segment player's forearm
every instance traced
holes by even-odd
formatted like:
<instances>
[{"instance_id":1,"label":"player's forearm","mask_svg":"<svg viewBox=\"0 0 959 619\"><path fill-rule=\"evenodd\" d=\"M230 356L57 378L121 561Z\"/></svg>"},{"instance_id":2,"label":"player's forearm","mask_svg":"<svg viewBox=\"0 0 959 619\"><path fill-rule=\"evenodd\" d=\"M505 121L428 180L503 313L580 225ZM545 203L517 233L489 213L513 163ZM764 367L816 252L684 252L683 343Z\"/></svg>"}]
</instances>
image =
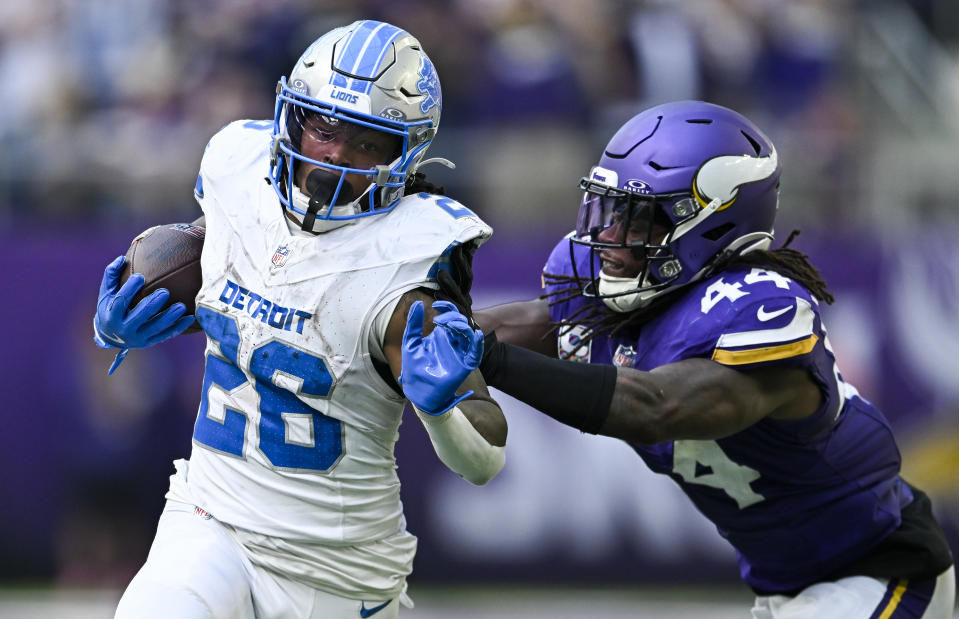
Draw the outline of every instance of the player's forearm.
<instances>
[{"instance_id":1,"label":"player's forearm","mask_svg":"<svg viewBox=\"0 0 959 619\"><path fill-rule=\"evenodd\" d=\"M505 446L507 437L507 423L500 407L493 400L475 399L475 397L462 401L459 406L464 415L476 431L490 444L496 446Z\"/></svg>"},{"instance_id":2,"label":"player's forearm","mask_svg":"<svg viewBox=\"0 0 959 619\"><path fill-rule=\"evenodd\" d=\"M646 444L681 438L710 439L720 438L745 428L759 420L763 415L754 383L748 376L705 359L692 359L662 367L650 372L604 365L575 363L546 357L524 349L494 341L487 342L491 349L481 368L489 385L497 388L565 424L589 433L605 435Z\"/></svg>"},{"instance_id":3,"label":"player's forearm","mask_svg":"<svg viewBox=\"0 0 959 619\"><path fill-rule=\"evenodd\" d=\"M498 407L494 403L474 400L467 400L440 415L429 415L413 407L425 427L438 457L447 467L475 485L483 485L493 478L505 465L505 419ZM494 444L482 434L461 409L461 406L467 409L472 416L481 420L480 427L489 426L484 428L488 434L501 435L501 442ZM496 412L490 411L485 415L475 409L494 407ZM502 420L502 429L497 421L497 417Z\"/></svg>"},{"instance_id":4,"label":"player's forearm","mask_svg":"<svg viewBox=\"0 0 959 619\"><path fill-rule=\"evenodd\" d=\"M552 358L521 347L499 342L495 334L486 337L487 352L481 366L486 383L522 401L561 422L586 432L595 434L599 432L608 414L616 383L616 368L612 366L574 363Z\"/></svg>"},{"instance_id":5,"label":"player's forearm","mask_svg":"<svg viewBox=\"0 0 959 619\"><path fill-rule=\"evenodd\" d=\"M460 386L456 393L474 392L471 396L458 404L459 408L477 432L491 445L502 446L506 443L508 429L506 419L499 405L491 396L480 371L475 369L464 381Z\"/></svg>"}]
</instances>

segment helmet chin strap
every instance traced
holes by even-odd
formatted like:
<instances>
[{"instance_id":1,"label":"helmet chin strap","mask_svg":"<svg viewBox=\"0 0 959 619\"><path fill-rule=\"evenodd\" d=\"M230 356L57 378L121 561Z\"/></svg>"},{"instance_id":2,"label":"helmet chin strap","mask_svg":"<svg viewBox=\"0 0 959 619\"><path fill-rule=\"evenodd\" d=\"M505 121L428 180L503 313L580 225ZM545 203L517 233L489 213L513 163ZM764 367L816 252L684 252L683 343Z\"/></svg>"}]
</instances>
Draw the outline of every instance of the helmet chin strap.
<instances>
[{"instance_id":1,"label":"helmet chin strap","mask_svg":"<svg viewBox=\"0 0 959 619\"><path fill-rule=\"evenodd\" d=\"M318 214L325 206L331 215L347 215L354 214L355 210L352 206L343 207L342 205L347 205L353 200L353 187L346 179L341 180L339 176L324 169L319 168L311 171L307 177L305 184L310 196L302 226L303 231L314 231ZM336 202L332 207L328 207L333 198L338 186L341 188L336 198ZM335 213L340 206L341 213Z\"/></svg>"},{"instance_id":2,"label":"helmet chin strap","mask_svg":"<svg viewBox=\"0 0 959 619\"><path fill-rule=\"evenodd\" d=\"M286 210L287 216L293 220L301 230L316 234L324 233L354 223L353 219L329 219L314 216L314 221L312 227L308 227L303 224L305 217L290 208ZM308 211L310 198L294 186L292 192L291 204L295 206L302 211ZM339 206L332 209L332 216L347 216L354 213L354 209L350 206Z\"/></svg>"}]
</instances>

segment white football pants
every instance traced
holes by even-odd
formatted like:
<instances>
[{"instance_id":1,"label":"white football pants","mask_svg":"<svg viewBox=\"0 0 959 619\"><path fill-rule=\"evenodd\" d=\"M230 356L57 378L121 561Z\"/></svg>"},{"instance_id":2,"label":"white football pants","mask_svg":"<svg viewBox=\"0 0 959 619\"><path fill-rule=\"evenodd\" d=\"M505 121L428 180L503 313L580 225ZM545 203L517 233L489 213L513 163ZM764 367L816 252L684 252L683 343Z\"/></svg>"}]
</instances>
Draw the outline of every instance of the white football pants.
<instances>
[{"instance_id":1,"label":"white football pants","mask_svg":"<svg viewBox=\"0 0 959 619\"><path fill-rule=\"evenodd\" d=\"M159 520L157 531L146 562L124 592L115 614L116 619L140 619L167 618L190 619L345 618L398 619L400 596L390 600L356 600L339 597L278 576L252 565L242 548L228 533L226 527L192 505L169 500Z\"/></svg>"},{"instance_id":2,"label":"white football pants","mask_svg":"<svg viewBox=\"0 0 959 619\"><path fill-rule=\"evenodd\" d=\"M955 568L951 567L934 579L914 581L902 579L887 580L863 576L848 577L832 582L823 582L812 585L793 597L781 596L757 596L752 612L753 619L869 619L873 617L884 619L953 619L955 596Z\"/></svg>"}]
</instances>

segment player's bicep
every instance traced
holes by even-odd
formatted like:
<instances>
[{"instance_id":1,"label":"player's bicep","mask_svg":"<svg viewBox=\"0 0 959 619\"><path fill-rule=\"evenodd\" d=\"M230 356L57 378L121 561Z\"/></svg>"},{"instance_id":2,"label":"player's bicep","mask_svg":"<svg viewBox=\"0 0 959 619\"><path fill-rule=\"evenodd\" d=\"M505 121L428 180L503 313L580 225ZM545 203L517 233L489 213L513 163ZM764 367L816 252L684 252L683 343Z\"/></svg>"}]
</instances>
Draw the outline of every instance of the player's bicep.
<instances>
[{"instance_id":1,"label":"player's bicep","mask_svg":"<svg viewBox=\"0 0 959 619\"><path fill-rule=\"evenodd\" d=\"M556 337L552 332L553 326L550 319L548 302L544 299L536 299L531 301L513 302L474 311L474 318L485 334L495 330L498 341L519 346L552 357L557 357Z\"/></svg>"},{"instance_id":2,"label":"player's bicep","mask_svg":"<svg viewBox=\"0 0 959 619\"><path fill-rule=\"evenodd\" d=\"M398 379L402 371L402 362L403 338L406 327L407 317L413 303L418 300L424 303L423 336L429 335L433 328L433 319L437 313L431 306L434 299L422 289L415 289L404 293L396 305L390 318L385 335L383 345L383 352L394 378Z\"/></svg>"},{"instance_id":3,"label":"player's bicep","mask_svg":"<svg viewBox=\"0 0 959 619\"><path fill-rule=\"evenodd\" d=\"M746 371L731 368L715 362L702 359L690 359L653 370L653 374L667 379L680 394L691 403L690 409L700 409L705 413L692 425L693 430L725 435L742 430L769 416L796 419L812 414L819 406L820 396L818 388L805 369L775 365L756 368ZM687 410L690 416L695 415L695 410Z\"/></svg>"},{"instance_id":4,"label":"player's bicep","mask_svg":"<svg viewBox=\"0 0 959 619\"><path fill-rule=\"evenodd\" d=\"M706 359L694 358L665 365L648 372L621 370L618 375L612 410L602 433L631 438L646 443L683 439L718 439L746 429L766 417L781 419L797 419L810 415L818 409L821 396L817 386L804 369L777 366L740 371Z\"/></svg>"}]
</instances>

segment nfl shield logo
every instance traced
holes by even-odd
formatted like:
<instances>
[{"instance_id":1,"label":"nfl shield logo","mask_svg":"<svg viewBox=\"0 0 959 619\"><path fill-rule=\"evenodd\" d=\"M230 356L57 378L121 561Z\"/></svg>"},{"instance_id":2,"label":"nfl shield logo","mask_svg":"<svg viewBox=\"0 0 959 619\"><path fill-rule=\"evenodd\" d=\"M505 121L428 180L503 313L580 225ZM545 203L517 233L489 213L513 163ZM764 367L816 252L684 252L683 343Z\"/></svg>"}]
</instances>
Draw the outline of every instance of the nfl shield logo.
<instances>
[{"instance_id":1,"label":"nfl shield logo","mask_svg":"<svg viewBox=\"0 0 959 619\"><path fill-rule=\"evenodd\" d=\"M561 359L577 362L589 362L591 353L591 341L586 342L586 344L581 346L584 337L588 332L587 328L582 325L572 325L561 328L559 332L558 343L558 352Z\"/></svg>"},{"instance_id":2,"label":"nfl shield logo","mask_svg":"<svg viewBox=\"0 0 959 619\"><path fill-rule=\"evenodd\" d=\"M286 262L288 256L291 250L285 245L281 245L276 249L272 258L272 264L276 267L282 267Z\"/></svg>"},{"instance_id":3,"label":"nfl shield logo","mask_svg":"<svg viewBox=\"0 0 959 619\"><path fill-rule=\"evenodd\" d=\"M613 363L615 366L626 367L632 367L634 361L637 355L637 351L633 346L619 345L613 357Z\"/></svg>"}]
</instances>

